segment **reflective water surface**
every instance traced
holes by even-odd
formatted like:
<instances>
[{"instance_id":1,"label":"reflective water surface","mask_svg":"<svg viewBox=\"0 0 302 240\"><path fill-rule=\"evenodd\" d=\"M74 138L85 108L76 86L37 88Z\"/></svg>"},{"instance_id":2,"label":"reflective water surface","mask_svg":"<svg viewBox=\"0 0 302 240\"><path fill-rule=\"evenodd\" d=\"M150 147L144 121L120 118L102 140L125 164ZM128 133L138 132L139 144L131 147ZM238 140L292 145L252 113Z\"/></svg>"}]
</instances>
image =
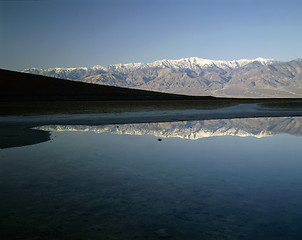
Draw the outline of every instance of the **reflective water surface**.
<instances>
[{"instance_id":1,"label":"reflective water surface","mask_svg":"<svg viewBox=\"0 0 302 240\"><path fill-rule=\"evenodd\" d=\"M165 138L176 137L194 140L207 137L220 136L237 136L244 137L251 136L259 138L284 133L298 136L302 136L302 117L279 117L277 118L262 118L228 119L215 120L193 121L171 122L150 123L134 124L92 126L74 125L52 125L37 127L36 129L48 131L92 131L98 133L108 132L114 134L145 135L151 135Z\"/></svg>"},{"instance_id":2,"label":"reflective water surface","mask_svg":"<svg viewBox=\"0 0 302 240\"><path fill-rule=\"evenodd\" d=\"M30 146L1 150L0 155L0 227L1 239L302 239L302 155L301 118L272 118L268 119L247 119L215 120L173 123L136 124L101 126L43 126L44 129L52 130L52 141Z\"/></svg>"}]
</instances>

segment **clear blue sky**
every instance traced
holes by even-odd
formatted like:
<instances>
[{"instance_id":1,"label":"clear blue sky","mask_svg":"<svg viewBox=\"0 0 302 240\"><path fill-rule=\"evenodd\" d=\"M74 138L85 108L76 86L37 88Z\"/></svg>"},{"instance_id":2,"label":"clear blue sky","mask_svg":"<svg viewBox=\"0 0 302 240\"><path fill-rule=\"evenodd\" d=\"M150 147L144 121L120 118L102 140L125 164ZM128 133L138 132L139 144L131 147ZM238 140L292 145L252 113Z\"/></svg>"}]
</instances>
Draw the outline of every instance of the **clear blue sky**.
<instances>
[{"instance_id":1,"label":"clear blue sky","mask_svg":"<svg viewBox=\"0 0 302 240\"><path fill-rule=\"evenodd\" d=\"M274 0L202 0L198 1L156 0L109 0L105 1L47 0L36 1L25 0L21 1L0 1L0 68L18 70L30 67L48 68L53 67L69 67L103 65L134 62L149 62L162 59L175 59L194 56L203 58L221 60L229 60L245 58L250 59L259 57L270 58L285 61L302 57L302 0L286 0L282 1Z\"/></svg>"}]
</instances>

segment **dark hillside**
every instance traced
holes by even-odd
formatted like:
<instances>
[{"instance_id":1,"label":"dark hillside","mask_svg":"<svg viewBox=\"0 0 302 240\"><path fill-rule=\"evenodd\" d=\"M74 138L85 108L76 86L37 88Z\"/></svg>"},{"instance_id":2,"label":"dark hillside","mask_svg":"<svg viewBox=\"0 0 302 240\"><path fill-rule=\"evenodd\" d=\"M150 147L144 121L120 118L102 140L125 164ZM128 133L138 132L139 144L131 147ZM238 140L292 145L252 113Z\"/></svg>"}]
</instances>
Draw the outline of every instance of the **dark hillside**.
<instances>
[{"instance_id":1,"label":"dark hillside","mask_svg":"<svg viewBox=\"0 0 302 240\"><path fill-rule=\"evenodd\" d=\"M0 70L0 99L3 100L171 100L181 100L190 99L194 100L209 99L216 99L213 97L195 97L162 93L156 92L132 89L117 87L86 83L60 79L38 75L29 74L6 70Z\"/></svg>"}]
</instances>

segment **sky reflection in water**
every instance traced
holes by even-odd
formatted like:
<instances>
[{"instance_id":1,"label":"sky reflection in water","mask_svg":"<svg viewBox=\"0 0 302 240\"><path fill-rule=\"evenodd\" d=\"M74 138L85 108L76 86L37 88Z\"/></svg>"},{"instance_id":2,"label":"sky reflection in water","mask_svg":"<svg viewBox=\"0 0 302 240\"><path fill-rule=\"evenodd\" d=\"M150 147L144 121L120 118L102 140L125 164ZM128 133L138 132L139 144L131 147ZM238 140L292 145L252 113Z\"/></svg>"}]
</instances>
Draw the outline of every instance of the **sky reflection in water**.
<instances>
[{"instance_id":1,"label":"sky reflection in water","mask_svg":"<svg viewBox=\"0 0 302 240\"><path fill-rule=\"evenodd\" d=\"M145 124L136 124L104 126L100 127L102 135L92 131L84 132L52 132L52 141L31 146L1 150L0 154L1 225L5 227L2 235L11 237L22 236L27 240L37 236L47 239L61 238L68 239L151 239L302 239L302 183L301 118L272 118L266 119L217 120L193 122L150 124L144 129ZM223 128L242 135L255 137L217 136ZM216 133L210 138L200 138L202 129L208 133ZM194 137L195 141L183 139L178 136ZM129 134L131 129L136 135L115 134L124 132ZM156 133L152 135L145 135L146 131ZM267 134L271 137L258 138Z\"/></svg>"}]
</instances>

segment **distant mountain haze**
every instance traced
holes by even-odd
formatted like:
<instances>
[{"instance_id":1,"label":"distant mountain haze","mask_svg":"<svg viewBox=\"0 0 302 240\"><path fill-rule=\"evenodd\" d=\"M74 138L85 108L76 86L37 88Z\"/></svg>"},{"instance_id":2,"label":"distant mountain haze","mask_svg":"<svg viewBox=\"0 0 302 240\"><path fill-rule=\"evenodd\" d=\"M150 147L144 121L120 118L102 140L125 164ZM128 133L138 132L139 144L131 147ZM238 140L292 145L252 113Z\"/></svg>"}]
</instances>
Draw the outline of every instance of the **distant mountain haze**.
<instances>
[{"instance_id":1,"label":"distant mountain haze","mask_svg":"<svg viewBox=\"0 0 302 240\"><path fill-rule=\"evenodd\" d=\"M23 72L90 83L139 89L198 96L210 95L218 97L302 97L302 59L298 59L287 62L282 62L271 59L258 58L250 60L245 59L229 61L210 60L194 57L175 60L161 60L150 63L139 63L117 64L106 66L102 66L71 68L55 68L45 69L31 68L23 70Z\"/></svg>"}]
</instances>

